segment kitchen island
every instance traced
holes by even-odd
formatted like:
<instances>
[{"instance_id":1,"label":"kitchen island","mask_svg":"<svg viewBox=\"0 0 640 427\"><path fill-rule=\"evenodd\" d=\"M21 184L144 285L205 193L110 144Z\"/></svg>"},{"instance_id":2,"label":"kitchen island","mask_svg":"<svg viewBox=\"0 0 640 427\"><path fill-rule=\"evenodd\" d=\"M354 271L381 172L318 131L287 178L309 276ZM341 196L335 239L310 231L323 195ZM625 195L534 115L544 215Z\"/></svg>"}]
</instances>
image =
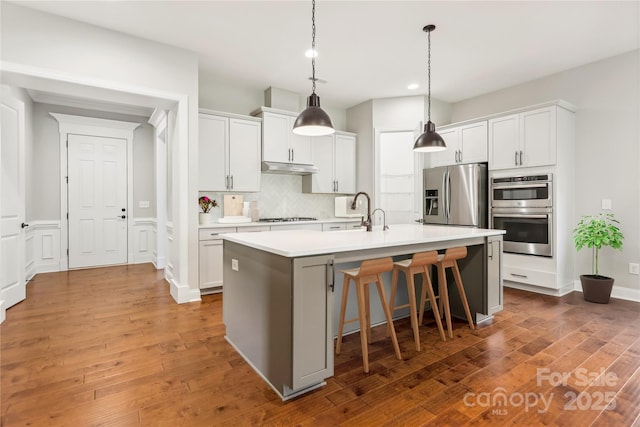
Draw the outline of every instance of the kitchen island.
<instances>
[{"instance_id":1,"label":"kitchen island","mask_svg":"<svg viewBox=\"0 0 640 427\"><path fill-rule=\"evenodd\" d=\"M403 258L420 251L439 250L459 246L468 246L468 256L459 263L470 308L476 322L484 321L502 308L502 280L501 267L503 231L446 226L392 225L390 230L375 229L371 232L354 230L325 233L314 231L277 231L258 233L238 233L224 236L224 280L223 317L226 328L226 339L284 400L294 397L324 385L324 380L333 375L333 313L336 286L341 286L343 276L337 271L355 266L362 260L389 256ZM452 313L456 313L455 303L457 295L454 285L451 289ZM377 323L374 306L377 302L372 294L372 323Z\"/></svg>"}]
</instances>

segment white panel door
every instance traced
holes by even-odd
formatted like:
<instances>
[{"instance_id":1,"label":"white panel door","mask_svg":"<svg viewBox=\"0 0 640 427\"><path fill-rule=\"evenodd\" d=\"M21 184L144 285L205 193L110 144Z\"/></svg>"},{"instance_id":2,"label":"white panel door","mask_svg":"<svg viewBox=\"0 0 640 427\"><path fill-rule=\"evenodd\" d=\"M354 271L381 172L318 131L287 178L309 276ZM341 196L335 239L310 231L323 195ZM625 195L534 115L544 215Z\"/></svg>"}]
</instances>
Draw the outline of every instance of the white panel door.
<instances>
[{"instance_id":1,"label":"white panel door","mask_svg":"<svg viewBox=\"0 0 640 427\"><path fill-rule=\"evenodd\" d=\"M25 184L24 129L24 105L19 101L11 96L8 88L2 87L1 119L1 149L0 153L1 169L0 188L1 192L0 209L0 301L4 301L4 307L8 308L25 299L26 295L25 278L25 268L24 237L21 226L25 218L25 205L24 198Z\"/></svg>"},{"instance_id":2,"label":"white panel door","mask_svg":"<svg viewBox=\"0 0 640 427\"><path fill-rule=\"evenodd\" d=\"M68 186L69 238L69 268L91 267L127 263L127 148L125 139L68 134Z\"/></svg>"}]
</instances>

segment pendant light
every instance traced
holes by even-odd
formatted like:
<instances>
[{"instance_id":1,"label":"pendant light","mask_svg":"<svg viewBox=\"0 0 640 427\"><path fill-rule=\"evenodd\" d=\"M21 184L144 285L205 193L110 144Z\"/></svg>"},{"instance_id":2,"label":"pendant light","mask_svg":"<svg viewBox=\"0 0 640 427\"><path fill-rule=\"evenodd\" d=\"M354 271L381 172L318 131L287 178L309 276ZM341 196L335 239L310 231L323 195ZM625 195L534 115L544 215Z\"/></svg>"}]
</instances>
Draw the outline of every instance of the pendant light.
<instances>
[{"instance_id":1,"label":"pendant light","mask_svg":"<svg viewBox=\"0 0 640 427\"><path fill-rule=\"evenodd\" d=\"M316 87L315 68L315 55L312 55L312 93L307 99L307 108L299 114L295 122L292 130L296 134L308 136L317 136L333 134L335 131L331 120L327 113L320 107L320 99L315 92ZM312 51L315 52L315 34L316 30L315 21L315 0L312 0Z\"/></svg>"},{"instance_id":2,"label":"pendant light","mask_svg":"<svg viewBox=\"0 0 640 427\"><path fill-rule=\"evenodd\" d=\"M435 124L431 122L430 118L431 106L431 92L430 88L431 72L431 45L430 38L431 32L437 27L434 25L427 25L422 30L428 34L428 121L424 127L424 132L419 136L415 142L413 150L419 152L431 152L442 151L446 149L446 144L442 138L435 130Z\"/></svg>"}]
</instances>

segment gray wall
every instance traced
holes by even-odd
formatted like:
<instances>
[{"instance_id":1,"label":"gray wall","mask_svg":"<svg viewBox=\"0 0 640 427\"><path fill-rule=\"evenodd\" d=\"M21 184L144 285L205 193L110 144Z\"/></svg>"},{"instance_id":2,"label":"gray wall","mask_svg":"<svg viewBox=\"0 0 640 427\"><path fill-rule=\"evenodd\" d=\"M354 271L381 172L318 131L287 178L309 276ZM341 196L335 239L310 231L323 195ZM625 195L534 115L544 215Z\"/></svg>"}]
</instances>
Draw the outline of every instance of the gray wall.
<instances>
[{"instance_id":1,"label":"gray wall","mask_svg":"<svg viewBox=\"0 0 640 427\"><path fill-rule=\"evenodd\" d=\"M640 49L631 52L516 86L454 104L452 111L452 121L456 122L555 99L563 99L577 106L576 121L575 196L575 223L582 214L593 214L601 211L601 198L612 199L612 211L620 221L625 238L622 253L605 247L600 253L600 273L614 277L618 286L640 289L640 277L628 273L628 262L640 262L640 98ZM575 256L575 276L591 273L592 267L591 251L584 249Z\"/></svg>"},{"instance_id":2,"label":"gray wall","mask_svg":"<svg viewBox=\"0 0 640 427\"><path fill-rule=\"evenodd\" d=\"M147 118L121 114L88 110L71 107L38 103L34 103L33 128L33 154L31 166L27 166L27 181L31 183L32 190L27 199L27 208L31 213L28 217L32 220L60 220L60 154L59 129L58 122L49 114L50 112L124 121L142 123L134 132L133 150L133 194L134 200L133 213L134 217L155 217L155 189L153 143L153 129L147 122ZM140 199L151 202L149 208L138 208Z\"/></svg>"},{"instance_id":3,"label":"gray wall","mask_svg":"<svg viewBox=\"0 0 640 427\"><path fill-rule=\"evenodd\" d=\"M267 88L250 87L227 77L200 71L199 76L199 104L200 108L210 109L219 111L245 115L249 115L253 111L265 105L265 99L264 92ZM323 109L329 114L336 129L347 131L347 116L346 109L332 106L329 99L321 98ZM306 97L310 94L299 94L298 105L298 111L302 111L306 105Z\"/></svg>"}]
</instances>

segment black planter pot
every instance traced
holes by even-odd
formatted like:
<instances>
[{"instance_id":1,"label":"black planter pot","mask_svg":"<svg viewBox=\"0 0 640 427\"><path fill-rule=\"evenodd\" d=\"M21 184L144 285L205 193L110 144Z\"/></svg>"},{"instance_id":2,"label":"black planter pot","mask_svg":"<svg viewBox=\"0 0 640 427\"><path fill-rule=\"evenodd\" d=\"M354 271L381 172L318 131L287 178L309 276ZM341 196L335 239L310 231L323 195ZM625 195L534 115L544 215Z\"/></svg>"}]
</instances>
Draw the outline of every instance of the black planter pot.
<instances>
[{"instance_id":1,"label":"black planter pot","mask_svg":"<svg viewBox=\"0 0 640 427\"><path fill-rule=\"evenodd\" d=\"M605 276L597 275L581 275L580 278L583 290L583 296L586 301L603 304L607 304L609 301L614 281L614 279Z\"/></svg>"}]
</instances>

